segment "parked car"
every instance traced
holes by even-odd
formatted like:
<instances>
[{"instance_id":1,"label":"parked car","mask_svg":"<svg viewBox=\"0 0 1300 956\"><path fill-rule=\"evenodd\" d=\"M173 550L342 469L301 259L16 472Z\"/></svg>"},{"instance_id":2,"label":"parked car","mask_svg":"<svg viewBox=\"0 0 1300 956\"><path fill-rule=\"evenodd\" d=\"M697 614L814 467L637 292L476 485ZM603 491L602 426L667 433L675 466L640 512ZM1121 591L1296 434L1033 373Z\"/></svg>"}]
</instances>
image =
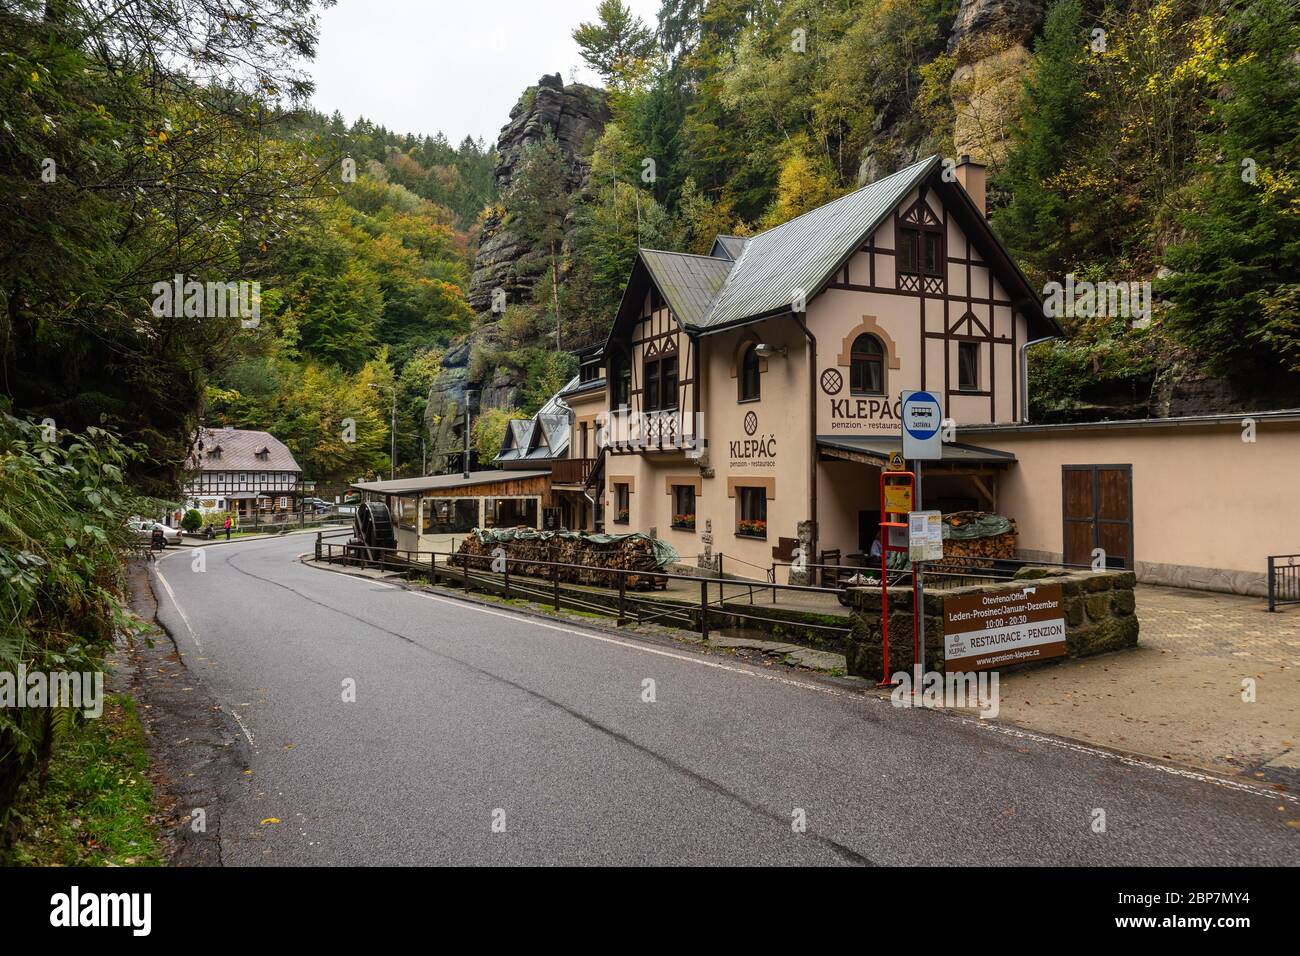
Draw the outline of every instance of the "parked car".
<instances>
[{"instance_id":1,"label":"parked car","mask_svg":"<svg viewBox=\"0 0 1300 956\"><path fill-rule=\"evenodd\" d=\"M179 545L183 536L183 530L176 528L172 528L156 520L134 518L128 520L128 528L137 535L138 539L143 543L151 543L155 529L162 531L164 538L164 546Z\"/></svg>"},{"instance_id":2,"label":"parked car","mask_svg":"<svg viewBox=\"0 0 1300 956\"><path fill-rule=\"evenodd\" d=\"M331 504L319 498L313 497L311 498L304 498L302 501L302 510L308 513L322 514L330 510Z\"/></svg>"}]
</instances>

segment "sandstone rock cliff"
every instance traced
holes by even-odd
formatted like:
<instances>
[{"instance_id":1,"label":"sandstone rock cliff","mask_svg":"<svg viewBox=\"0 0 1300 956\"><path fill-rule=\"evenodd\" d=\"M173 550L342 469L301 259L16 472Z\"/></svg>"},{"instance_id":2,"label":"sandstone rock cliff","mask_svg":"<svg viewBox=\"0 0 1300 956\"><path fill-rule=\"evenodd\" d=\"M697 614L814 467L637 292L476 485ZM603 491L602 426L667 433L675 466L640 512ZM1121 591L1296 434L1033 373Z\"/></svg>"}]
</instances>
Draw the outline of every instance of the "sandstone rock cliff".
<instances>
[{"instance_id":1,"label":"sandstone rock cliff","mask_svg":"<svg viewBox=\"0 0 1300 956\"><path fill-rule=\"evenodd\" d=\"M488 211L481 229L468 298L476 314L475 330L446 351L441 370L430 391L425 420L431 447L441 450L463 445L462 422L467 391L479 393L472 403L474 410L517 406L520 386L508 369L470 369L476 347L497 341L496 316L491 312L493 291L503 289L508 303L526 300L539 276L520 265L534 250L506 221L505 209L499 204ZM545 76L519 98L498 138L495 177L499 195L508 188L524 148L551 133L562 148L567 164L566 188L572 193L586 189L592 147L610 118L604 91L581 84L564 84L559 74ZM435 457L430 464L437 469L442 462Z\"/></svg>"}]
</instances>

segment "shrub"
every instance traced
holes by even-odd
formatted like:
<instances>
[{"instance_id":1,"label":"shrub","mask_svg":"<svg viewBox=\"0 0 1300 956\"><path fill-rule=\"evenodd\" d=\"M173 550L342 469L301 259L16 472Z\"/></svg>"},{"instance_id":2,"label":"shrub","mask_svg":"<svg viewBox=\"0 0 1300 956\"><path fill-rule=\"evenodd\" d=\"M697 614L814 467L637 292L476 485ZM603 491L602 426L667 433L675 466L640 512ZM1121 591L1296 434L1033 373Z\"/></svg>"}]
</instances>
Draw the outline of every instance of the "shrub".
<instances>
[{"instance_id":1,"label":"shrub","mask_svg":"<svg viewBox=\"0 0 1300 956\"><path fill-rule=\"evenodd\" d=\"M122 557L133 541L126 523L132 513L155 513L157 504L131 496L125 483L124 470L139 455L106 430L92 427L81 433L53 430L0 412L0 674L16 675L21 666L28 672L96 672L116 634L130 626L117 601L123 590ZM82 719L80 710L5 706L0 707L0 836L21 783L35 771L43 775L56 739Z\"/></svg>"},{"instance_id":2,"label":"shrub","mask_svg":"<svg viewBox=\"0 0 1300 956\"><path fill-rule=\"evenodd\" d=\"M197 532L202 525L203 521L201 513L196 509L188 509L184 515L181 522L182 529L186 532L191 534Z\"/></svg>"}]
</instances>

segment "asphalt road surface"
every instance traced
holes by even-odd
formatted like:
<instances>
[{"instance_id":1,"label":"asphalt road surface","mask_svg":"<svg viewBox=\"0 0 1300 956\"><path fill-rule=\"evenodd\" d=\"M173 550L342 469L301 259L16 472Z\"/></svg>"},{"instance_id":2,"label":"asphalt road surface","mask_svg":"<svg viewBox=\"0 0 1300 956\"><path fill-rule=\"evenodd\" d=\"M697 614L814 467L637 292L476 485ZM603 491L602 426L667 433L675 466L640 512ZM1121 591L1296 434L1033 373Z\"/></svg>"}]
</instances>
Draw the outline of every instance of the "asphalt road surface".
<instances>
[{"instance_id":1,"label":"asphalt road surface","mask_svg":"<svg viewBox=\"0 0 1300 956\"><path fill-rule=\"evenodd\" d=\"M556 623L304 566L296 559L313 541L306 535L205 548L206 570L194 571L191 551L171 552L157 564L159 613L202 685L235 715L250 741L250 762L219 822L224 864L1076 864L1296 864L1300 859L1300 833L1285 824L1300 815L1293 798L1248 785L1225 783L946 713L904 709L782 669L756 667L682 646Z\"/></svg>"}]
</instances>

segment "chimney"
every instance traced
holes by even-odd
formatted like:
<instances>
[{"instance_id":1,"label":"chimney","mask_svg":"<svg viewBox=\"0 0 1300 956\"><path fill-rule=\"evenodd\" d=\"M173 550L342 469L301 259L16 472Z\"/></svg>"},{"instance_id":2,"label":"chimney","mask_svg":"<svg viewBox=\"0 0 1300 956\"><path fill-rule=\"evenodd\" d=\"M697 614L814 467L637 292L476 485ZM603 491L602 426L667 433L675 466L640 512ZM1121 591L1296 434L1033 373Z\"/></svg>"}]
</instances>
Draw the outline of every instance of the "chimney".
<instances>
[{"instance_id":1,"label":"chimney","mask_svg":"<svg viewBox=\"0 0 1300 956\"><path fill-rule=\"evenodd\" d=\"M957 179L981 214L987 218L986 195L986 166L980 163L973 162L969 154L963 154L955 169Z\"/></svg>"}]
</instances>

